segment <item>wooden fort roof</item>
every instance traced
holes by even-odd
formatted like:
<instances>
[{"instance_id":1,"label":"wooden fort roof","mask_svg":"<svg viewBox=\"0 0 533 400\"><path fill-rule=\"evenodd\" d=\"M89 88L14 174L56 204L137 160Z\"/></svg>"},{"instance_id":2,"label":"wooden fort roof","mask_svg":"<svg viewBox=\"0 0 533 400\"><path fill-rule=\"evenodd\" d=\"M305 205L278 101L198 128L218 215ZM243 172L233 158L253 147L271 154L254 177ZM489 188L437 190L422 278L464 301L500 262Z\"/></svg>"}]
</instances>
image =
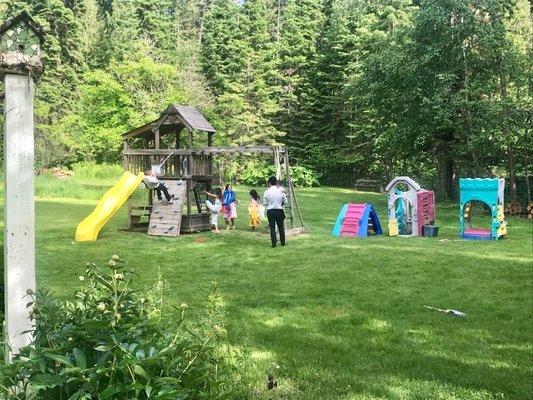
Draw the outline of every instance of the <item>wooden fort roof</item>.
<instances>
[{"instance_id":1,"label":"wooden fort roof","mask_svg":"<svg viewBox=\"0 0 533 400\"><path fill-rule=\"evenodd\" d=\"M169 133L176 132L184 128L191 130L195 130L213 133L216 131L196 107L186 106L172 104L164 110L160 117L155 120L123 134L124 140L135 138L149 138L153 136L155 131L159 129L160 135L164 135Z\"/></svg>"}]
</instances>

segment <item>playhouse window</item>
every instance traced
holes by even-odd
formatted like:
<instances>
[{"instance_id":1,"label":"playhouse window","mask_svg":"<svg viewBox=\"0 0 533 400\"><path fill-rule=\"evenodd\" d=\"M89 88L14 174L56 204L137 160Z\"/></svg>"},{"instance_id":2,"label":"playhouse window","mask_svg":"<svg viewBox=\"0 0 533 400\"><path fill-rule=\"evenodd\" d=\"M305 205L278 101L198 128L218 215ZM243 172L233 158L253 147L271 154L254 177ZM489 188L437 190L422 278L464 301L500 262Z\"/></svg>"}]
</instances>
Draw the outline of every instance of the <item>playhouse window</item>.
<instances>
[{"instance_id":1,"label":"playhouse window","mask_svg":"<svg viewBox=\"0 0 533 400\"><path fill-rule=\"evenodd\" d=\"M400 182L396 184L394 188L403 192L406 192L412 189L404 182Z\"/></svg>"}]
</instances>

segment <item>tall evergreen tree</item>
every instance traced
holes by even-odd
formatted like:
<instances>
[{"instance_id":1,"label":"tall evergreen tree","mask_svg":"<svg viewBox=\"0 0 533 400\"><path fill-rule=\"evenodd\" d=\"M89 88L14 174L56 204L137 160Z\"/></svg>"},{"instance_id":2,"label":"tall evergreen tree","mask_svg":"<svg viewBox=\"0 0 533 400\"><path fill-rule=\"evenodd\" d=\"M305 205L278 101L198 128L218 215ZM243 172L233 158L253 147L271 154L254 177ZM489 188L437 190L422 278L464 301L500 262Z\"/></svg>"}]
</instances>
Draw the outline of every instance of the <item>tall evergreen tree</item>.
<instances>
[{"instance_id":1,"label":"tall evergreen tree","mask_svg":"<svg viewBox=\"0 0 533 400\"><path fill-rule=\"evenodd\" d=\"M214 0L205 16L201 56L202 67L205 75L208 80L213 91L217 96L232 90L232 83L238 81L238 75L243 68L243 55L244 45L240 39L239 14L240 10L233 0Z\"/></svg>"},{"instance_id":2,"label":"tall evergreen tree","mask_svg":"<svg viewBox=\"0 0 533 400\"><path fill-rule=\"evenodd\" d=\"M301 85L309 67L315 61L317 43L323 24L323 0L289 0L283 11L281 22L275 21L280 25L280 35L278 47L280 86L279 101L280 112L277 119L281 130L288 132L284 142L294 150L297 155L304 147L303 133L298 116L301 112Z\"/></svg>"},{"instance_id":3,"label":"tall evergreen tree","mask_svg":"<svg viewBox=\"0 0 533 400\"><path fill-rule=\"evenodd\" d=\"M315 165L326 166L345 162L347 154L345 143L346 126L349 122L344 119L344 111L346 100L343 92L347 79L349 66L351 62L351 51L356 40L355 27L364 5L361 0L339 0L331 3L325 11L329 16L325 23L318 46L318 54L315 62L305 81L302 96L305 106L301 120L305 133L305 139L306 147L303 151L308 159Z\"/></svg>"},{"instance_id":4,"label":"tall evergreen tree","mask_svg":"<svg viewBox=\"0 0 533 400\"><path fill-rule=\"evenodd\" d=\"M246 144L257 142L273 143L281 134L274 126L273 119L277 109L276 97L277 91L277 77L275 48L269 34L265 0L249 0L239 7L232 0L215 0L206 16L202 58L204 70L218 97L218 110L226 121L223 129L227 139L235 143Z\"/></svg>"},{"instance_id":5,"label":"tall evergreen tree","mask_svg":"<svg viewBox=\"0 0 533 400\"><path fill-rule=\"evenodd\" d=\"M68 159L70 143L70 132L62 132L58 125L58 121L71 110L78 100L77 91L80 76L87 67L80 48L81 36L81 26L77 17L85 10L81 3L73 1L66 4L61 1L47 0L15 0L7 2L3 1L5 8L4 18L11 17L25 10L42 26L45 34L43 62L46 68L36 94L36 158L38 166L61 163Z\"/></svg>"}]
</instances>

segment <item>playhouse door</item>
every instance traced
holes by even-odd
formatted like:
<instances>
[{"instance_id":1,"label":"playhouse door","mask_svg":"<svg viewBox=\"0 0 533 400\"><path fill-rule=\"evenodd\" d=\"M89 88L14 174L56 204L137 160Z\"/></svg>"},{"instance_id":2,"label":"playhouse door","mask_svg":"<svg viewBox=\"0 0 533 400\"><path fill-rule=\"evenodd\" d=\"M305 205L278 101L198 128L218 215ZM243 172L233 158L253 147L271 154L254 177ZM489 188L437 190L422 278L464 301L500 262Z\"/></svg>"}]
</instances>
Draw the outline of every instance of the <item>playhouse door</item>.
<instances>
[{"instance_id":1,"label":"playhouse door","mask_svg":"<svg viewBox=\"0 0 533 400\"><path fill-rule=\"evenodd\" d=\"M398 230L400 235L412 235L413 208L408 199L401 197L395 200L395 211L396 218L398 225Z\"/></svg>"}]
</instances>

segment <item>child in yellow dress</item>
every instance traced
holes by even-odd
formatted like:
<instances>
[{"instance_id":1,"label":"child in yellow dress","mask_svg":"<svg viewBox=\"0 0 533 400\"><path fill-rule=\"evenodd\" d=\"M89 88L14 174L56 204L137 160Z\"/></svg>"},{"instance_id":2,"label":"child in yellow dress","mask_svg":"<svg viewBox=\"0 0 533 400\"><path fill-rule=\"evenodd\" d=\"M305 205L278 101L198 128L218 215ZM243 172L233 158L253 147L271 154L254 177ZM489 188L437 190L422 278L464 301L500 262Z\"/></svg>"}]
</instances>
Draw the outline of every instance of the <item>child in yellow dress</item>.
<instances>
[{"instance_id":1,"label":"child in yellow dress","mask_svg":"<svg viewBox=\"0 0 533 400\"><path fill-rule=\"evenodd\" d=\"M248 206L249 218L249 224L252 230L254 230L261 226L261 207L260 198L256 190L252 189L250 192L250 198Z\"/></svg>"}]
</instances>

